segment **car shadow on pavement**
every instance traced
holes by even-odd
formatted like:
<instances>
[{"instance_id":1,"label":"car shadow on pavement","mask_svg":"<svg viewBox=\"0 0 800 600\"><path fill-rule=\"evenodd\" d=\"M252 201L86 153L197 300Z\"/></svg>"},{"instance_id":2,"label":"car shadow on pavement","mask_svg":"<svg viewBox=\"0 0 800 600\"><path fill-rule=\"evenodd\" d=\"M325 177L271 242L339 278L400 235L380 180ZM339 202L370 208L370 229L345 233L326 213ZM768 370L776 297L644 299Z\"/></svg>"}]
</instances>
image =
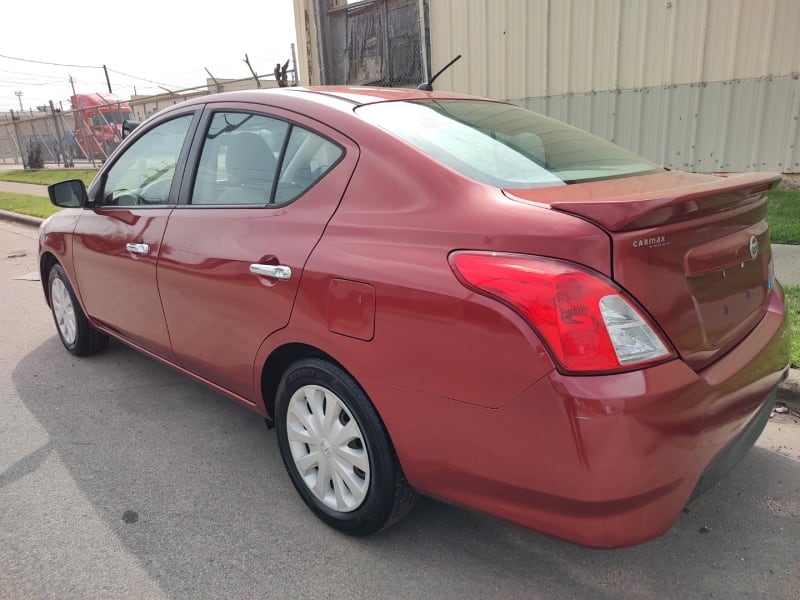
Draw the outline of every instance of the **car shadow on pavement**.
<instances>
[{"instance_id":1,"label":"car shadow on pavement","mask_svg":"<svg viewBox=\"0 0 800 600\"><path fill-rule=\"evenodd\" d=\"M10 485L31 473L50 454L58 457L88 503L166 594L172 597L241 597L241 589L253 592L248 597L455 598L646 598L731 597L724 590L746 590L772 598L794 597L800 577L796 543L800 536L800 462L756 447L726 479L690 505L669 533L653 542L619 550L587 549L492 518L427 499L392 529L365 539L348 538L324 526L304 507L285 473L273 434L257 415L167 367L115 342L100 356L80 359L67 354L53 336L22 359L11 377L20 399L47 432L50 442L0 475L0 484Z\"/></svg>"}]
</instances>

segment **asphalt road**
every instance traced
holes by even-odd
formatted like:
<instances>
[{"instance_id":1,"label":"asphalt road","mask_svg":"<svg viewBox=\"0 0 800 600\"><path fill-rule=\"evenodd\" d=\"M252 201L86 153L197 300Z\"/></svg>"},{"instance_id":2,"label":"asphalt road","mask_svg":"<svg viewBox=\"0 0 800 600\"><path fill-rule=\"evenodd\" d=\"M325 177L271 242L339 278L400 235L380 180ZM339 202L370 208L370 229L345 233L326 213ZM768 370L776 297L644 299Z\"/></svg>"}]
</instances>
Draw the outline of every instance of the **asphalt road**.
<instances>
[{"instance_id":1,"label":"asphalt road","mask_svg":"<svg viewBox=\"0 0 800 600\"><path fill-rule=\"evenodd\" d=\"M800 424L778 415L743 462L713 490L690 505L671 531L656 541L627 549L598 551L580 547L432 500L423 500L406 519L387 532L367 539L349 539L329 529L307 511L285 475L274 437L257 415L116 342L102 356L75 359L61 347L37 281L14 279L36 271L35 230L0 221L0 599L179 598L592 598L745 598L796 599L800 597Z\"/></svg>"}]
</instances>

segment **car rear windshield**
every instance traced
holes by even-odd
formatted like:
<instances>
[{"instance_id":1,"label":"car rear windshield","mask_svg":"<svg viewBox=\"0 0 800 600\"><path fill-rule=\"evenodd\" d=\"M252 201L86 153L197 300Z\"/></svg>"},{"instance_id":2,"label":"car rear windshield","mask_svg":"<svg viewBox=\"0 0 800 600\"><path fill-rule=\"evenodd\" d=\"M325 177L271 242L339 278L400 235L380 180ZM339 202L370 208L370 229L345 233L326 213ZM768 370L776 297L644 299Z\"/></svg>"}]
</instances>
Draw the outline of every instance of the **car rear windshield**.
<instances>
[{"instance_id":1,"label":"car rear windshield","mask_svg":"<svg viewBox=\"0 0 800 600\"><path fill-rule=\"evenodd\" d=\"M427 100L371 103L356 110L362 117L420 149L442 163L466 176L487 184L504 188L517 189L553 186L651 173L659 170L653 163L597 137L555 120L516 106L499 102L472 100Z\"/></svg>"}]
</instances>

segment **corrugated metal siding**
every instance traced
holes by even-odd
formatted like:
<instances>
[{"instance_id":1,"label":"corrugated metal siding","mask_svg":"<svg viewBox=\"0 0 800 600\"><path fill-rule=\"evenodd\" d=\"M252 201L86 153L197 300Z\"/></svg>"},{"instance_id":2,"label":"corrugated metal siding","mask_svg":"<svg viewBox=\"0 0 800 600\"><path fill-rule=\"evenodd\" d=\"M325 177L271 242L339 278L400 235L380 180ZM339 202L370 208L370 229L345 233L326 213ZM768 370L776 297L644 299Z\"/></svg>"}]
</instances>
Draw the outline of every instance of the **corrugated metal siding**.
<instances>
[{"instance_id":1,"label":"corrugated metal siding","mask_svg":"<svg viewBox=\"0 0 800 600\"><path fill-rule=\"evenodd\" d=\"M667 85L787 75L800 71L800 0L433 0L430 5L432 70L439 67L461 52L465 59L439 79L439 88L501 98L521 98L618 89L631 89Z\"/></svg>"},{"instance_id":2,"label":"corrugated metal siding","mask_svg":"<svg viewBox=\"0 0 800 600\"><path fill-rule=\"evenodd\" d=\"M668 166L698 171L769 170L800 172L799 128L800 94L797 75L800 70L800 0L433 0L430 5L432 72L461 52L465 57L437 80L437 88L515 101L585 129Z\"/></svg>"},{"instance_id":3,"label":"corrugated metal siding","mask_svg":"<svg viewBox=\"0 0 800 600\"><path fill-rule=\"evenodd\" d=\"M800 172L800 127L797 122L800 111L800 80L796 75L698 84L688 84L535 98L514 101L518 104L572 124L672 168L702 172L761 171Z\"/></svg>"}]
</instances>

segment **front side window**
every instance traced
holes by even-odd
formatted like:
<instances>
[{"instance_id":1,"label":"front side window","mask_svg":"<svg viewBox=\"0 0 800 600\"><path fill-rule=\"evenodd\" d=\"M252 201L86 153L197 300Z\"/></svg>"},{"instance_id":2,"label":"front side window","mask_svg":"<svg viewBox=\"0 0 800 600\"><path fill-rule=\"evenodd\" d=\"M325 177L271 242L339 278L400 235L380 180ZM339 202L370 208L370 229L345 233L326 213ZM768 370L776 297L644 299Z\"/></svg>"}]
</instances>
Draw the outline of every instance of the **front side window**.
<instances>
[{"instance_id":1,"label":"front side window","mask_svg":"<svg viewBox=\"0 0 800 600\"><path fill-rule=\"evenodd\" d=\"M554 186L650 173L658 170L656 166L642 158L602 139L534 112L506 103L470 100L427 100L384 102L360 106L356 111L366 119L423 151L440 162L470 178L494 186L516 189Z\"/></svg>"},{"instance_id":2,"label":"front side window","mask_svg":"<svg viewBox=\"0 0 800 600\"><path fill-rule=\"evenodd\" d=\"M192 115L185 115L156 126L137 139L119 158L107 173L102 195L101 204L105 206L141 206L164 205L170 203L169 194L177 162L192 120Z\"/></svg>"},{"instance_id":3,"label":"front side window","mask_svg":"<svg viewBox=\"0 0 800 600\"><path fill-rule=\"evenodd\" d=\"M205 138L191 200L192 205L262 206L286 204L301 195L328 172L343 155L342 149L331 141L306 129L282 120L255 114L232 112L221 112L214 115Z\"/></svg>"}]
</instances>

